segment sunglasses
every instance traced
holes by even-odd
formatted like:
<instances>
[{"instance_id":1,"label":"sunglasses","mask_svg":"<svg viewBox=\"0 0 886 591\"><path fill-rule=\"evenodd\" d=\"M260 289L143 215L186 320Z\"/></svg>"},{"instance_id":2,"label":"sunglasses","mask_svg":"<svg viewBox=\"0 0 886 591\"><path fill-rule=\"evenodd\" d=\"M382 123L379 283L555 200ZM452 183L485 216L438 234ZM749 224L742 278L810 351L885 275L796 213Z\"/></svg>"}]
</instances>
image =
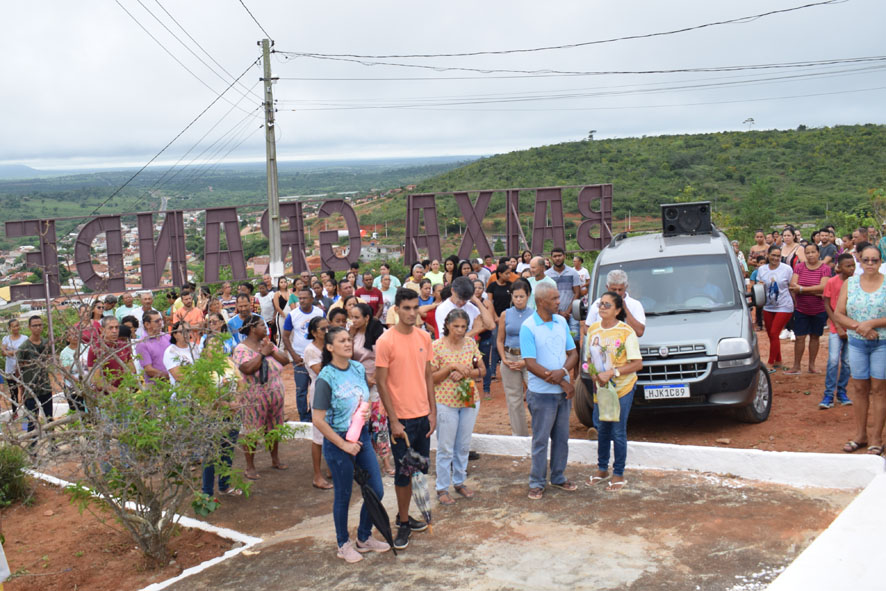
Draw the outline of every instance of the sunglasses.
<instances>
[{"instance_id":1,"label":"sunglasses","mask_svg":"<svg viewBox=\"0 0 886 591\"><path fill-rule=\"evenodd\" d=\"M880 263L880 259L878 258L863 258L862 257L861 262L867 264L876 264Z\"/></svg>"},{"instance_id":2,"label":"sunglasses","mask_svg":"<svg viewBox=\"0 0 886 591\"><path fill-rule=\"evenodd\" d=\"M602 300L599 304L599 308L605 309L609 309L613 307L614 305L613 303L609 302L603 302Z\"/></svg>"}]
</instances>

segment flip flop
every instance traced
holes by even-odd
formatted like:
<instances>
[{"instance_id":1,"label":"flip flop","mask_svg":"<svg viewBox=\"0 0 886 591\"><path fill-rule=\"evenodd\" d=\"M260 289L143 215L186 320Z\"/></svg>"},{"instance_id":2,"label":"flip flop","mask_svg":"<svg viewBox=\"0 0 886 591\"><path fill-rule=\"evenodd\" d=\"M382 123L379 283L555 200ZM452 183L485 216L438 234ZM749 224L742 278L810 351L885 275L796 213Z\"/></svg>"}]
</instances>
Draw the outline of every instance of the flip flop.
<instances>
[{"instance_id":1,"label":"flip flop","mask_svg":"<svg viewBox=\"0 0 886 591\"><path fill-rule=\"evenodd\" d=\"M244 472L244 477L250 480L257 480L261 478L259 474L256 472L251 474L248 472Z\"/></svg>"},{"instance_id":2,"label":"flip flop","mask_svg":"<svg viewBox=\"0 0 886 591\"><path fill-rule=\"evenodd\" d=\"M571 481L567 480L561 483L551 483L551 486L567 491L572 492L577 490L578 486Z\"/></svg>"},{"instance_id":3,"label":"flip flop","mask_svg":"<svg viewBox=\"0 0 886 591\"><path fill-rule=\"evenodd\" d=\"M529 488L528 498L532 500L539 500L543 498L544 489L540 488Z\"/></svg>"},{"instance_id":4,"label":"flip flop","mask_svg":"<svg viewBox=\"0 0 886 591\"><path fill-rule=\"evenodd\" d=\"M280 464L276 465L272 465L273 470L274 469L283 471L288 469L288 466L285 464Z\"/></svg>"},{"instance_id":5,"label":"flip flop","mask_svg":"<svg viewBox=\"0 0 886 591\"><path fill-rule=\"evenodd\" d=\"M468 499L475 497L475 493L465 485L455 485L454 488L455 491L462 496Z\"/></svg>"},{"instance_id":6,"label":"flip flop","mask_svg":"<svg viewBox=\"0 0 886 591\"><path fill-rule=\"evenodd\" d=\"M612 492L618 492L622 490L628 482L623 480L614 482L610 481L607 486L607 491Z\"/></svg>"},{"instance_id":7,"label":"flip flop","mask_svg":"<svg viewBox=\"0 0 886 591\"><path fill-rule=\"evenodd\" d=\"M589 478L589 483L593 486L601 483L609 479L612 476L608 473L604 476L600 476L596 474L592 474Z\"/></svg>"},{"instance_id":8,"label":"flip flop","mask_svg":"<svg viewBox=\"0 0 886 591\"><path fill-rule=\"evenodd\" d=\"M220 494L231 496L236 496L238 497L244 494L241 489L231 487L223 491L220 491Z\"/></svg>"},{"instance_id":9,"label":"flip flop","mask_svg":"<svg viewBox=\"0 0 886 591\"><path fill-rule=\"evenodd\" d=\"M883 452L883 446L873 445L874 446L869 446L867 449L867 454L872 455L881 455Z\"/></svg>"},{"instance_id":10,"label":"flip flop","mask_svg":"<svg viewBox=\"0 0 886 591\"><path fill-rule=\"evenodd\" d=\"M803 371L797 370L784 370L783 374L788 375L801 375Z\"/></svg>"},{"instance_id":11,"label":"flip flop","mask_svg":"<svg viewBox=\"0 0 886 591\"><path fill-rule=\"evenodd\" d=\"M866 442L864 443L860 443L850 440L842 448L845 453L852 453L865 446L866 446Z\"/></svg>"},{"instance_id":12,"label":"flip flop","mask_svg":"<svg viewBox=\"0 0 886 591\"><path fill-rule=\"evenodd\" d=\"M439 490L441 491L437 491L437 495L438 501L441 505L448 506L454 505L456 502L451 496L448 491L444 490Z\"/></svg>"},{"instance_id":13,"label":"flip flop","mask_svg":"<svg viewBox=\"0 0 886 591\"><path fill-rule=\"evenodd\" d=\"M329 490L334 488L333 484L329 483L328 482L326 486L321 486L316 484L312 482L312 487L321 490Z\"/></svg>"}]
</instances>

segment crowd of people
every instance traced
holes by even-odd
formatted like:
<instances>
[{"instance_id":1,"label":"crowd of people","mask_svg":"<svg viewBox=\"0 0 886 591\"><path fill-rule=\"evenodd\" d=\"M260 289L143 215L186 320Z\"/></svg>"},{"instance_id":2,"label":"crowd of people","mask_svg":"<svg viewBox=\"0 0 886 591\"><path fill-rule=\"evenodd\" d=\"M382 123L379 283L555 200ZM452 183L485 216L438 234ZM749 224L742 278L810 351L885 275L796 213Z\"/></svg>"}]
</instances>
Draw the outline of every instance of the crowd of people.
<instances>
[{"instance_id":1,"label":"crowd of people","mask_svg":"<svg viewBox=\"0 0 886 591\"><path fill-rule=\"evenodd\" d=\"M782 231L769 234L757 230L746 264L750 281L764 285L767 303L757 313L757 327L765 327L770 345L768 369L771 374L781 369L786 375L800 375L803 371L803 357L807 354L805 371L811 374L821 374L816 364L822 335L828 329L828 353L820 409L832 409L836 403L854 407L856 429L854 435L842 448L847 454L864 448L870 454L882 455L884 451L884 430L886 423L886 287L883 280L886 269L886 236L879 237L875 228L861 227L839 239L833 225L814 231L806 241L793 226L786 226ZM794 360L789 367L784 364L781 351L781 340L794 341Z\"/></svg>"},{"instance_id":2,"label":"crowd of people","mask_svg":"<svg viewBox=\"0 0 886 591\"><path fill-rule=\"evenodd\" d=\"M224 282L216 293L194 284L166 294L169 306L157 311L151 292L96 299L80 308L80 322L68 332L59 363L74 380L101 364L96 390L109 391L118 386L123 372L138 372L145 384L180 379L182 368L198 359L211 339L217 339L243 380L241 421L245 431L270 431L284 423L283 367L292 364L298 420L311 424L312 486L332 493L338 557L356 563L364 552L389 550L388 544L371 536L371 517L363 507L355 541L349 536L347 518L355 469L366 471L369 485L381 499L384 477L393 477L397 501L395 548L407 548L411 533L425 530L428 524L409 515L412 481L403 465L408 454L430 457L430 435L437 433L435 496L443 507L476 496L466 482L472 434L480 405L490 398L491 381L501 379L513 435L532 437L528 498L542 500L547 486L574 492L579 486L566 477L570 413L579 375L595 394L594 423L598 440L598 465L589 482L615 492L625 487L627 423L642 362L638 339L644 334L646 319L642 304L628 294L628 275L617 269L606 275L606 292L589 304L585 323L572 316L574 300L587 298L591 276L578 255L569 267L564 249L554 248L547 257L525 251L518 257L430 260L414 263L404 278L396 277L384 263L377 274L355 264L342 277L327 271L237 284ZM821 229L805 242L791 226L780 233L758 232L747 258L736 243L734 248L751 281L763 284L768 298L756 318L770 337L769 370L797 374L808 346L807 371L815 372L819 341L827 320L829 358L821 408L831 408L835 402L855 405L857 432L843 449L882 453L886 405L886 299L882 263L886 239L875 246L861 230L837 243L832 228ZM27 337L15 319L2 343L7 391L15 406L23 402L34 417L39 405L47 418L52 418L52 390L41 316L30 317ZM246 479L260 479L253 447L244 446ZM794 364L782 366L780 337L795 339ZM214 494L214 473L209 465L204 472L203 492ZM272 468L286 470L276 444L269 448ZM226 478L219 478L218 489L222 494L241 495ZM238 431L233 427L224 459L230 465ZM83 411L84 402L72 394L70 408ZM874 417L874 429L867 431L868 413Z\"/></svg>"}]
</instances>

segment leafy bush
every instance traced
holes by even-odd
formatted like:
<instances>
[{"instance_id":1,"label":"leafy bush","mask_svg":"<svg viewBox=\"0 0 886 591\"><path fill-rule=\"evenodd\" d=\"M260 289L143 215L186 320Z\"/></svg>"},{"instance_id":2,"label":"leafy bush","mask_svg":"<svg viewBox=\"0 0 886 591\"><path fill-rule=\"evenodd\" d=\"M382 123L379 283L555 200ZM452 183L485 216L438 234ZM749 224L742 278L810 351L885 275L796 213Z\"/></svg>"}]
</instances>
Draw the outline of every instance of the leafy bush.
<instances>
[{"instance_id":1,"label":"leafy bush","mask_svg":"<svg viewBox=\"0 0 886 591\"><path fill-rule=\"evenodd\" d=\"M11 445L0 445L0 507L5 507L17 502L25 500L31 493L30 483L25 471L28 466L27 454L19 447Z\"/></svg>"}]
</instances>

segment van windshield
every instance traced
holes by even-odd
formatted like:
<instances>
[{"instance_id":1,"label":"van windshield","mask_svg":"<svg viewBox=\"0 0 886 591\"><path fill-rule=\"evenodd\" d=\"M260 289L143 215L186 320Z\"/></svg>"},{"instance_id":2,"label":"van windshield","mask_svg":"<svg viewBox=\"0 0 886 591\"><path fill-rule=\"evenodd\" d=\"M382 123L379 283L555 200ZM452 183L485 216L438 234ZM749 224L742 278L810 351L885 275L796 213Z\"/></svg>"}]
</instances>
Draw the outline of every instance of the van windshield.
<instances>
[{"instance_id":1,"label":"van windshield","mask_svg":"<svg viewBox=\"0 0 886 591\"><path fill-rule=\"evenodd\" d=\"M740 307L740 299L734 283L729 259L721 254L641 260L601 266L598 273L595 293L597 297L606 291L606 279L608 272L614 269L622 269L628 275L628 294L642 303L645 313L652 316L685 313L699 313Z\"/></svg>"}]
</instances>

